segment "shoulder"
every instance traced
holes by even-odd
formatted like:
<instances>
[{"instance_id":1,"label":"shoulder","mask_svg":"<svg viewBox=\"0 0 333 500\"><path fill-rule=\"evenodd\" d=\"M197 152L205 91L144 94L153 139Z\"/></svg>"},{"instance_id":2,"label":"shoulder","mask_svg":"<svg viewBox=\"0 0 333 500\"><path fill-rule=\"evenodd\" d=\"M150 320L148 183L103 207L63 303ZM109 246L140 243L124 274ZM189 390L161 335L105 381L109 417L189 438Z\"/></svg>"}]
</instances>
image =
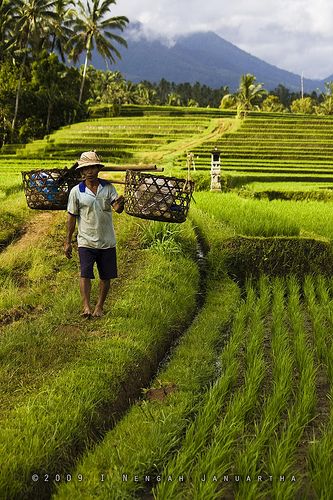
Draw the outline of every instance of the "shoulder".
<instances>
[{"instance_id":1,"label":"shoulder","mask_svg":"<svg viewBox=\"0 0 333 500\"><path fill-rule=\"evenodd\" d=\"M72 196L78 196L80 192L80 184L82 183L75 185L70 191L69 195Z\"/></svg>"},{"instance_id":2,"label":"shoulder","mask_svg":"<svg viewBox=\"0 0 333 500\"><path fill-rule=\"evenodd\" d=\"M105 179L98 178L99 182L102 187L106 186L111 185L111 182Z\"/></svg>"},{"instance_id":3,"label":"shoulder","mask_svg":"<svg viewBox=\"0 0 333 500\"><path fill-rule=\"evenodd\" d=\"M112 194L113 194L117 191L116 190L114 186L110 181L103 179L99 179L101 185L105 193Z\"/></svg>"}]
</instances>

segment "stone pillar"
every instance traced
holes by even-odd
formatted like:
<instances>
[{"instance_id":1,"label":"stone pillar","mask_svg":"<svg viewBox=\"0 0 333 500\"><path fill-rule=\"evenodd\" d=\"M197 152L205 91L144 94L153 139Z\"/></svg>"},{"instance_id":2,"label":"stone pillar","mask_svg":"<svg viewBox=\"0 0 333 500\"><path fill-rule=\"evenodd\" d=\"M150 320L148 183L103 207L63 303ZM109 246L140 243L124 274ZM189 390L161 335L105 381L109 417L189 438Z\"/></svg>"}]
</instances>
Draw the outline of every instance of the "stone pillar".
<instances>
[{"instance_id":1,"label":"stone pillar","mask_svg":"<svg viewBox=\"0 0 333 500\"><path fill-rule=\"evenodd\" d=\"M213 191L221 191L221 175L220 156L220 152L216 147L215 149L211 151L211 185L210 190Z\"/></svg>"}]
</instances>

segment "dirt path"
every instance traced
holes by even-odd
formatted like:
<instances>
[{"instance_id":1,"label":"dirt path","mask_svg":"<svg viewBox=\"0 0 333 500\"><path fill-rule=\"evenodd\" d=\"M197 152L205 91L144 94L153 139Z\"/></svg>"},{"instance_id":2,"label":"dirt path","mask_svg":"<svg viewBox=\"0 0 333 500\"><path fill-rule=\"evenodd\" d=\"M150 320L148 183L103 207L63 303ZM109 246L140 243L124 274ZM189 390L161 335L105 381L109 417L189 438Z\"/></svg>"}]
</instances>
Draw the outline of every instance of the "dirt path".
<instances>
[{"instance_id":1,"label":"dirt path","mask_svg":"<svg viewBox=\"0 0 333 500\"><path fill-rule=\"evenodd\" d=\"M20 252L30 246L30 247L36 245L40 240L44 236L48 233L53 223L57 218L59 212L42 211L44 212L40 212L29 221L22 229L21 236L8 246L4 249L4 253L8 251L13 252Z\"/></svg>"}]
</instances>

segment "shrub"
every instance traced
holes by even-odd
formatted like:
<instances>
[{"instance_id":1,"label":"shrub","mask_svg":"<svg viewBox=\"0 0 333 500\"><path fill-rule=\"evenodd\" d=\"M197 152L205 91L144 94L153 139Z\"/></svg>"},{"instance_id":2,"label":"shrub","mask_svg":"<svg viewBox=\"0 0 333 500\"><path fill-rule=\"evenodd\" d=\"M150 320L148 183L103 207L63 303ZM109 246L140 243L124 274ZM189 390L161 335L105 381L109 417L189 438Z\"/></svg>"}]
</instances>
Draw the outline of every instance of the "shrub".
<instances>
[{"instance_id":1,"label":"shrub","mask_svg":"<svg viewBox=\"0 0 333 500\"><path fill-rule=\"evenodd\" d=\"M332 275L333 269L333 256L332 249L329 243L312 239L289 237L291 238L281 237L260 238L244 237L235 237L225 241L223 245L224 260L227 267L228 273L237 279L242 285L250 277L258 278L262 274L274 276L283 276L287 274L293 274L302 279L307 274L323 274Z\"/></svg>"},{"instance_id":2,"label":"shrub","mask_svg":"<svg viewBox=\"0 0 333 500\"><path fill-rule=\"evenodd\" d=\"M306 98L297 99L292 102L291 107L291 111L294 113L314 114L314 102L312 98L310 97L304 97Z\"/></svg>"}]
</instances>

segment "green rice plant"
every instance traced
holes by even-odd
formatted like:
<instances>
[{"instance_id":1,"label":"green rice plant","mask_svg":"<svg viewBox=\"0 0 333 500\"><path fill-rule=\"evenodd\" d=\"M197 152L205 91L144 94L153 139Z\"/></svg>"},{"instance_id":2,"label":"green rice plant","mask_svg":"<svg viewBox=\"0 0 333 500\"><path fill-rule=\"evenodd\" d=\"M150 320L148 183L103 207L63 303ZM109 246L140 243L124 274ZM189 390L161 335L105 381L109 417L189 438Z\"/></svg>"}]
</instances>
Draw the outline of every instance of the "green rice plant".
<instances>
[{"instance_id":1,"label":"green rice plant","mask_svg":"<svg viewBox=\"0 0 333 500\"><path fill-rule=\"evenodd\" d=\"M227 225L231 225L238 234L242 234L268 236L278 234L289 236L296 235L328 238L333 240L333 231L331 225L326 222L333 217L333 206L331 202L322 203L315 201L291 201L275 200L271 201L265 200L242 199L233 193L206 193L198 192L195 196L198 208L216 220Z\"/></svg>"},{"instance_id":2,"label":"green rice plant","mask_svg":"<svg viewBox=\"0 0 333 500\"><path fill-rule=\"evenodd\" d=\"M73 474L74 478L80 471L86 479L83 485L76 482L62 486L53 497L57 499L79 496L83 498L94 496L98 498L131 498L142 493L154 483L169 455L175 452L180 445L185 428L195 416L202 402L204 392L218 375L220 365L216 365L217 357L216 348L222 343L221 334L224 343L228 342L228 327L239 301L239 289L230 281L210 281L207 299L202 309L174 351L169 363L159 372L151 390L146 391L146 398L134 406L115 428L108 433L102 444L84 458L77 466ZM161 393L163 388L167 391L171 388L170 392L158 400L153 397L148 398L148 394ZM106 479L102 482L97 480L102 470ZM145 476L150 478L149 482L144 480ZM134 482L134 476L139 480Z\"/></svg>"},{"instance_id":3,"label":"green rice plant","mask_svg":"<svg viewBox=\"0 0 333 500\"><path fill-rule=\"evenodd\" d=\"M251 171L254 163L258 163L258 171L263 175L268 173L270 164L274 161L278 167L295 165L303 169L303 164L310 162L314 165L318 165L318 162L324 162L331 169L333 151L331 138L332 134L332 121L323 119L318 121L314 121L308 117L301 121L293 120L286 116L279 116L271 115L271 117L248 117L242 121L242 126L231 134L227 133L222 136L213 144L209 141L204 142L194 149L194 154L200 156L200 165L209 170L210 164L210 150L217 145L223 153L221 160L222 169L226 171L231 169L240 174L238 179L230 179L234 186L246 185L257 179L243 176L242 171L246 170ZM282 180L281 174L273 180L276 181ZM311 182L316 182L315 176Z\"/></svg>"},{"instance_id":4,"label":"green rice plant","mask_svg":"<svg viewBox=\"0 0 333 500\"><path fill-rule=\"evenodd\" d=\"M244 477L249 476L252 482L240 482L234 492L236 498L259 498L259 492L264 486L255 478L262 477L265 485L267 479L265 472L265 451L269 445L271 439L280 424L283 412L286 410L291 393L292 379L292 370L291 351L287 332L285 327L286 315L284 304L285 285L281 279L275 279L272 284L272 335L271 346L272 378L271 391L265 399L261 417L254 421L254 428L250 436L246 437L241 448L236 454L233 465L235 470Z\"/></svg>"},{"instance_id":5,"label":"green rice plant","mask_svg":"<svg viewBox=\"0 0 333 500\"><path fill-rule=\"evenodd\" d=\"M318 498L331 498L332 494L332 484L333 476L331 464L332 463L333 445L333 415L332 402L330 405L330 413L328 422L322 430L322 434L320 439L313 438L310 448L309 453L308 465L311 479L311 484L315 493ZM331 386L329 397L331 403L332 401L332 377L330 380L330 388ZM333 350L331 347L328 354L332 360Z\"/></svg>"},{"instance_id":6,"label":"green rice plant","mask_svg":"<svg viewBox=\"0 0 333 500\"><path fill-rule=\"evenodd\" d=\"M312 280L308 278L304 285L305 295L314 333L314 343L317 354L325 370L329 383L329 393L327 396L331 402L332 398L333 377L332 364L333 349L330 331L332 323L332 314L330 293L330 289L327 281L322 277L316 277L317 285L316 289ZM330 405L328 420L322 424L321 430L319 438L314 437L311 443L309 451L309 473L311 484L316 494L320 498L329 498L332 493L332 483L331 462L333 450L332 444L333 430L333 408L331 403Z\"/></svg>"},{"instance_id":7,"label":"green rice plant","mask_svg":"<svg viewBox=\"0 0 333 500\"><path fill-rule=\"evenodd\" d=\"M327 311L328 307L328 290L325 286L323 277L320 276L319 287L315 288L314 278L307 276L304 283L304 293L314 332L314 343L320 362L327 362L327 352L328 346L326 340L329 326L327 321L328 317ZM319 290L320 297L325 301L321 300L319 304L316 295L316 290Z\"/></svg>"},{"instance_id":8,"label":"green rice plant","mask_svg":"<svg viewBox=\"0 0 333 500\"><path fill-rule=\"evenodd\" d=\"M188 235L189 224L184 225L154 221L150 221L145 224L140 223L141 244L146 248L152 248L158 251L164 251L168 253L178 253L182 252L182 245L181 243Z\"/></svg>"},{"instance_id":9,"label":"green rice plant","mask_svg":"<svg viewBox=\"0 0 333 500\"><path fill-rule=\"evenodd\" d=\"M290 319L290 326L292 331L296 365L299 378L297 382L297 388L294 405L289 410L280 435L275 438L270 447L267 469L276 480L269 483L265 494L286 498L294 498L301 485L300 477L302 473L298 472L298 482L294 482L292 478L295 473L295 455L302 438L305 427L311 420L316 402L315 385L316 370L314 364L314 360L304 328L303 317L299 299L300 291L299 285L294 278L289 278L288 283L289 296L288 307L288 312ZM286 477L286 481L277 481L278 476Z\"/></svg>"},{"instance_id":10,"label":"green rice plant","mask_svg":"<svg viewBox=\"0 0 333 500\"><path fill-rule=\"evenodd\" d=\"M1 428L2 458L0 477L1 496L15 498L23 497L34 486L31 482L31 474L37 471L40 475L66 469L73 461L77 447L83 448L109 425L120 409L126 407L128 398L135 394L143 384L147 383L151 374L171 340L170 335L176 333L191 316L195 307L195 292L198 277L195 265L184 257L171 260L153 252L148 263L134 282L114 304L112 316L106 319L98 337L91 335L74 355L68 366L63 365L59 371L44 382L34 394L28 395L3 419ZM39 339L50 337L51 343L59 342L59 338L51 324L41 318L38 322L32 322L26 330L26 337L32 345ZM48 318L58 325L60 320L68 315L69 304L63 304L67 297L63 294L54 304ZM109 409L109 419L103 410L107 405ZM128 393L124 394L124 387L128 387Z\"/></svg>"},{"instance_id":11,"label":"green rice plant","mask_svg":"<svg viewBox=\"0 0 333 500\"><path fill-rule=\"evenodd\" d=\"M218 220L220 220L233 227L238 234L257 236L298 235L299 235L299 226L293 221L289 221L286 217L284 212L278 212L275 208L268 204L260 201L243 199L234 194L214 193L206 193L200 192L196 194L196 199L198 206L208 214Z\"/></svg>"},{"instance_id":12,"label":"green rice plant","mask_svg":"<svg viewBox=\"0 0 333 500\"><path fill-rule=\"evenodd\" d=\"M209 392L205 405L199 412L197 418L187 431L181 450L176 457L165 466L162 475L164 477L176 477L178 471L186 471L186 477L191 478L191 483L186 482L183 486L176 482L165 482L159 484L154 491L156 498L183 498L183 495L191 497L195 494L203 498L214 498L215 483L202 481L202 475L217 474L225 471L228 465L230 446L235 436L242 426L243 419L253 406L253 396L257 391L263 376L264 364L260 355L253 357L253 353L257 351L258 345L261 341L262 330L260 318L267 305L267 295L255 305L255 291L248 283L248 302L240 310L235 319L233 334L242 336L245 343L244 321L250 311L249 323L247 324L249 339L246 345L244 387L236 391L227 404L224 418L221 414L221 403L225 406L224 397L218 391L224 388L226 374L231 366L230 362L225 364L226 368L225 374L217 381ZM230 344L222 353L221 359L230 355L228 351ZM233 336L233 347L239 348L239 344Z\"/></svg>"},{"instance_id":13,"label":"green rice plant","mask_svg":"<svg viewBox=\"0 0 333 500\"><path fill-rule=\"evenodd\" d=\"M198 115L179 116L175 117L168 116L161 119L152 116L128 117L125 123L124 118L101 118L96 120L73 124L72 126L63 128L42 140L35 141L19 151L21 157L44 157L63 158L77 158L82 150L98 148L99 153L116 163L127 161L131 159L138 161L154 161L173 151L186 148L185 144L192 138L200 137L212 122L217 121L217 118L211 117L206 114L198 122Z\"/></svg>"},{"instance_id":14,"label":"green rice plant","mask_svg":"<svg viewBox=\"0 0 333 500\"><path fill-rule=\"evenodd\" d=\"M189 214L191 220L192 220L201 239L204 247L207 252L207 266L208 272L212 279L220 279L220 277L226 274L226 270L224 261L221 257L221 248L225 239L234 236L235 234L234 230L229 227L222 221L214 219L197 206L192 204Z\"/></svg>"}]
</instances>

